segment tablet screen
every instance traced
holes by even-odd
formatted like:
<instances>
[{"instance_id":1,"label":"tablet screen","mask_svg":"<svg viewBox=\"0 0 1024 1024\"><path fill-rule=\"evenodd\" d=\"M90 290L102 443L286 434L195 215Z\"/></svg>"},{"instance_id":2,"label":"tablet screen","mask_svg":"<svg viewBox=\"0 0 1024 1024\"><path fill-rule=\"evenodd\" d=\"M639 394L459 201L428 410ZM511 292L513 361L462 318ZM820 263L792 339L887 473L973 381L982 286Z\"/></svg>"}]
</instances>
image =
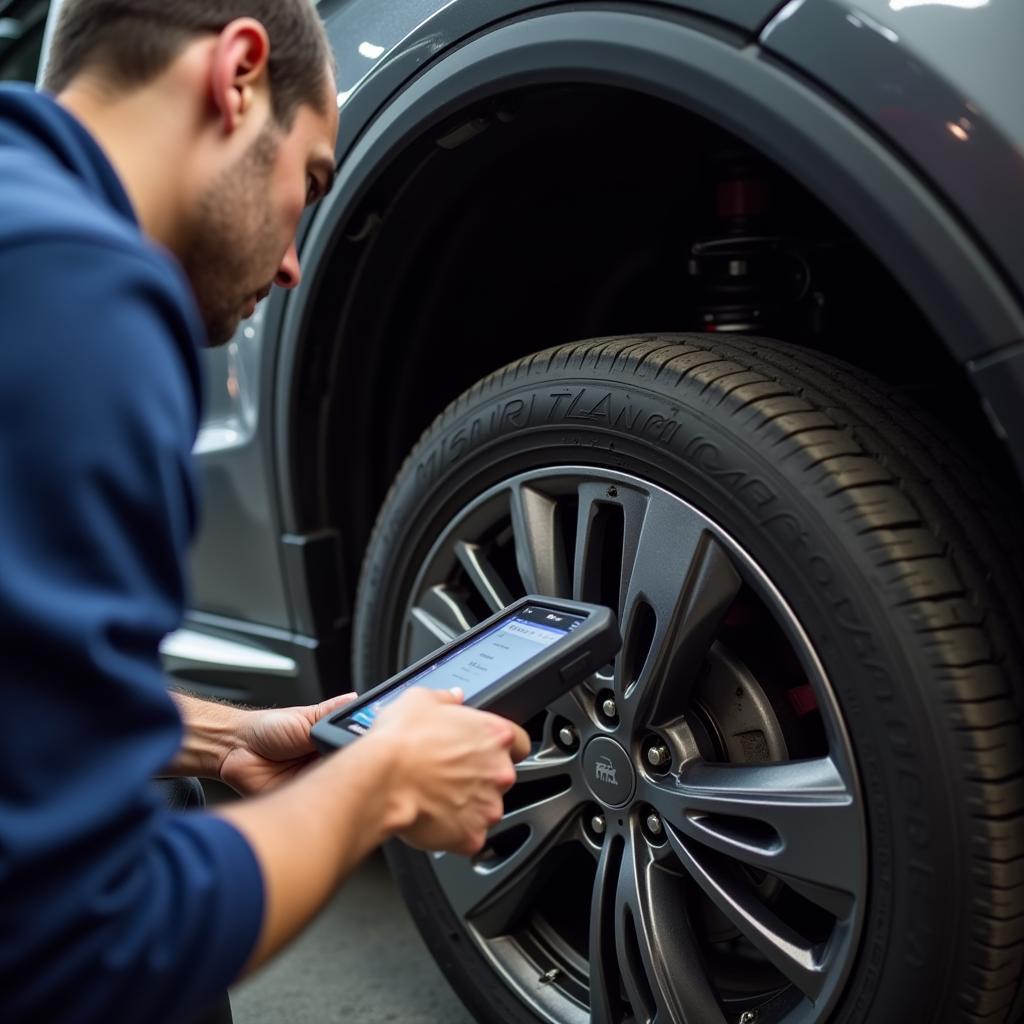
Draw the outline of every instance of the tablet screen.
<instances>
[{"instance_id":1,"label":"tablet screen","mask_svg":"<svg viewBox=\"0 0 1024 1024\"><path fill-rule=\"evenodd\" d=\"M460 687L467 698L474 696L526 663L532 657L570 633L584 623L585 617L556 612L539 606L529 605L508 619L498 622L489 630L466 644L455 648L439 661L432 663L373 703L351 715L345 724L356 731L363 731L371 726L379 710L397 698L407 688L416 686L439 690Z\"/></svg>"}]
</instances>

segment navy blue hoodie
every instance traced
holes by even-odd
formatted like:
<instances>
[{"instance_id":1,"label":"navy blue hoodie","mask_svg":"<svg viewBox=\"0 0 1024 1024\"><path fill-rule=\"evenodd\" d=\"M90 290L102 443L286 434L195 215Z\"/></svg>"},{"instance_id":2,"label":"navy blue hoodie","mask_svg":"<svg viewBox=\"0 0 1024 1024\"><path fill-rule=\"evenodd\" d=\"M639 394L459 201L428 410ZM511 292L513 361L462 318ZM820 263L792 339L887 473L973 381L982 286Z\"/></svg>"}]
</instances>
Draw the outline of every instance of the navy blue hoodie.
<instances>
[{"instance_id":1,"label":"navy blue hoodie","mask_svg":"<svg viewBox=\"0 0 1024 1024\"><path fill-rule=\"evenodd\" d=\"M191 448L197 431L200 398L197 353L203 332L193 295L177 262L142 235L129 200L110 162L85 129L52 99L24 86L0 87L0 1021L170 1022L198 1009L233 981L254 947L263 914L263 885L254 855L242 836L225 821L203 813L173 813L165 809L150 780L178 750L182 727L159 664L158 642L181 622L185 598L184 563L196 516Z\"/></svg>"}]
</instances>

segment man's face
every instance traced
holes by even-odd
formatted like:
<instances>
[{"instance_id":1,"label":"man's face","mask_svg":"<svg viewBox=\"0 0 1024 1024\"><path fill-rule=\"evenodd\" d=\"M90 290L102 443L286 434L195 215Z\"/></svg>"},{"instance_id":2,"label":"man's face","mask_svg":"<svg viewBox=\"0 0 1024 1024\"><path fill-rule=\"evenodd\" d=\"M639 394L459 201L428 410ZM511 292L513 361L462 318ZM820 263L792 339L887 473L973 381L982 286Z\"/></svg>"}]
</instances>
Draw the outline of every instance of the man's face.
<instances>
[{"instance_id":1,"label":"man's face","mask_svg":"<svg viewBox=\"0 0 1024 1024\"><path fill-rule=\"evenodd\" d=\"M333 181L338 117L332 90L324 115L305 105L299 108L287 133L269 117L259 136L241 156L219 175L200 197L179 256L195 291L211 345L221 345L233 336L241 320L251 315L257 302L269 292L273 283L289 288L298 285L300 273L295 246L296 228L305 207L323 196Z\"/></svg>"}]
</instances>

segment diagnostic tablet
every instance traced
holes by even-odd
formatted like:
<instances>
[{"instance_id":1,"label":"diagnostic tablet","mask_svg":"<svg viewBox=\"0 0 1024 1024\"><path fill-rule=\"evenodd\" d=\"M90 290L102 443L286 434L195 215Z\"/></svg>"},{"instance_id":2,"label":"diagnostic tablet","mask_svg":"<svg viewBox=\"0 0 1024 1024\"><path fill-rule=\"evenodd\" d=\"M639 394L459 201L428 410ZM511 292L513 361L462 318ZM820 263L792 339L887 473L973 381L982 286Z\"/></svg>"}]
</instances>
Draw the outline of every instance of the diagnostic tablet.
<instances>
[{"instance_id":1,"label":"diagnostic tablet","mask_svg":"<svg viewBox=\"0 0 1024 1024\"><path fill-rule=\"evenodd\" d=\"M466 705L493 711L521 724L612 659L622 645L614 612L603 606L530 595L521 599L403 671L381 683L349 705L315 724L310 734L322 753L355 741L370 729L378 713L413 685L437 690L460 687Z\"/></svg>"}]
</instances>

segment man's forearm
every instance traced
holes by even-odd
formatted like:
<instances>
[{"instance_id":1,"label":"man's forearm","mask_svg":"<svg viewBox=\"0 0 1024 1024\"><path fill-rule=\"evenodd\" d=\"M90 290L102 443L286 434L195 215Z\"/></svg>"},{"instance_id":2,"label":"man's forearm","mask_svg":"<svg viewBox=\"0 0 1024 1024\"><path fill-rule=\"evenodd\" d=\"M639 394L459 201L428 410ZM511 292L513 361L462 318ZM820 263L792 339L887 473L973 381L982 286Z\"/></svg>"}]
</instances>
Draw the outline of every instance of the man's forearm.
<instances>
[{"instance_id":1,"label":"man's forearm","mask_svg":"<svg viewBox=\"0 0 1024 1024\"><path fill-rule=\"evenodd\" d=\"M389 782L391 762L390 742L374 737L309 767L280 790L219 807L214 813L230 821L251 845L264 878L265 904L263 928L246 970L257 967L292 938L322 906L335 887L372 850L397 829L408 825L414 815L413 808L400 806ZM255 712L171 691L186 728L181 749L166 771L170 774L219 778L224 757L237 746L247 716Z\"/></svg>"},{"instance_id":2,"label":"man's forearm","mask_svg":"<svg viewBox=\"0 0 1024 1024\"><path fill-rule=\"evenodd\" d=\"M163 774L171 776L196 776L213 779L220 778L220 767L227 753L237 742L242 721L246 711L228 704L205 700L181 692L171 691L171 696L177 706L185 727L182 745L175 757L164 769Z\"/></svg>"},{"instance_id":3,"label":"man's forearm","mask_svg":"<svg viewBox=\"0 0 1024 1024\"><path fill-rule=\"evenodd\" d=\"M402 804L390 782L393 758L387 743L368 736L341 753L333 754L278 791L218 808L215 813L232 822L250 843L264 876L265 912L260 938L245 970L253 970L284 945L315 915L334 889L370 851L401 828L409 826L417 813L411 803Z\"/></svg>"}]
</instances>

